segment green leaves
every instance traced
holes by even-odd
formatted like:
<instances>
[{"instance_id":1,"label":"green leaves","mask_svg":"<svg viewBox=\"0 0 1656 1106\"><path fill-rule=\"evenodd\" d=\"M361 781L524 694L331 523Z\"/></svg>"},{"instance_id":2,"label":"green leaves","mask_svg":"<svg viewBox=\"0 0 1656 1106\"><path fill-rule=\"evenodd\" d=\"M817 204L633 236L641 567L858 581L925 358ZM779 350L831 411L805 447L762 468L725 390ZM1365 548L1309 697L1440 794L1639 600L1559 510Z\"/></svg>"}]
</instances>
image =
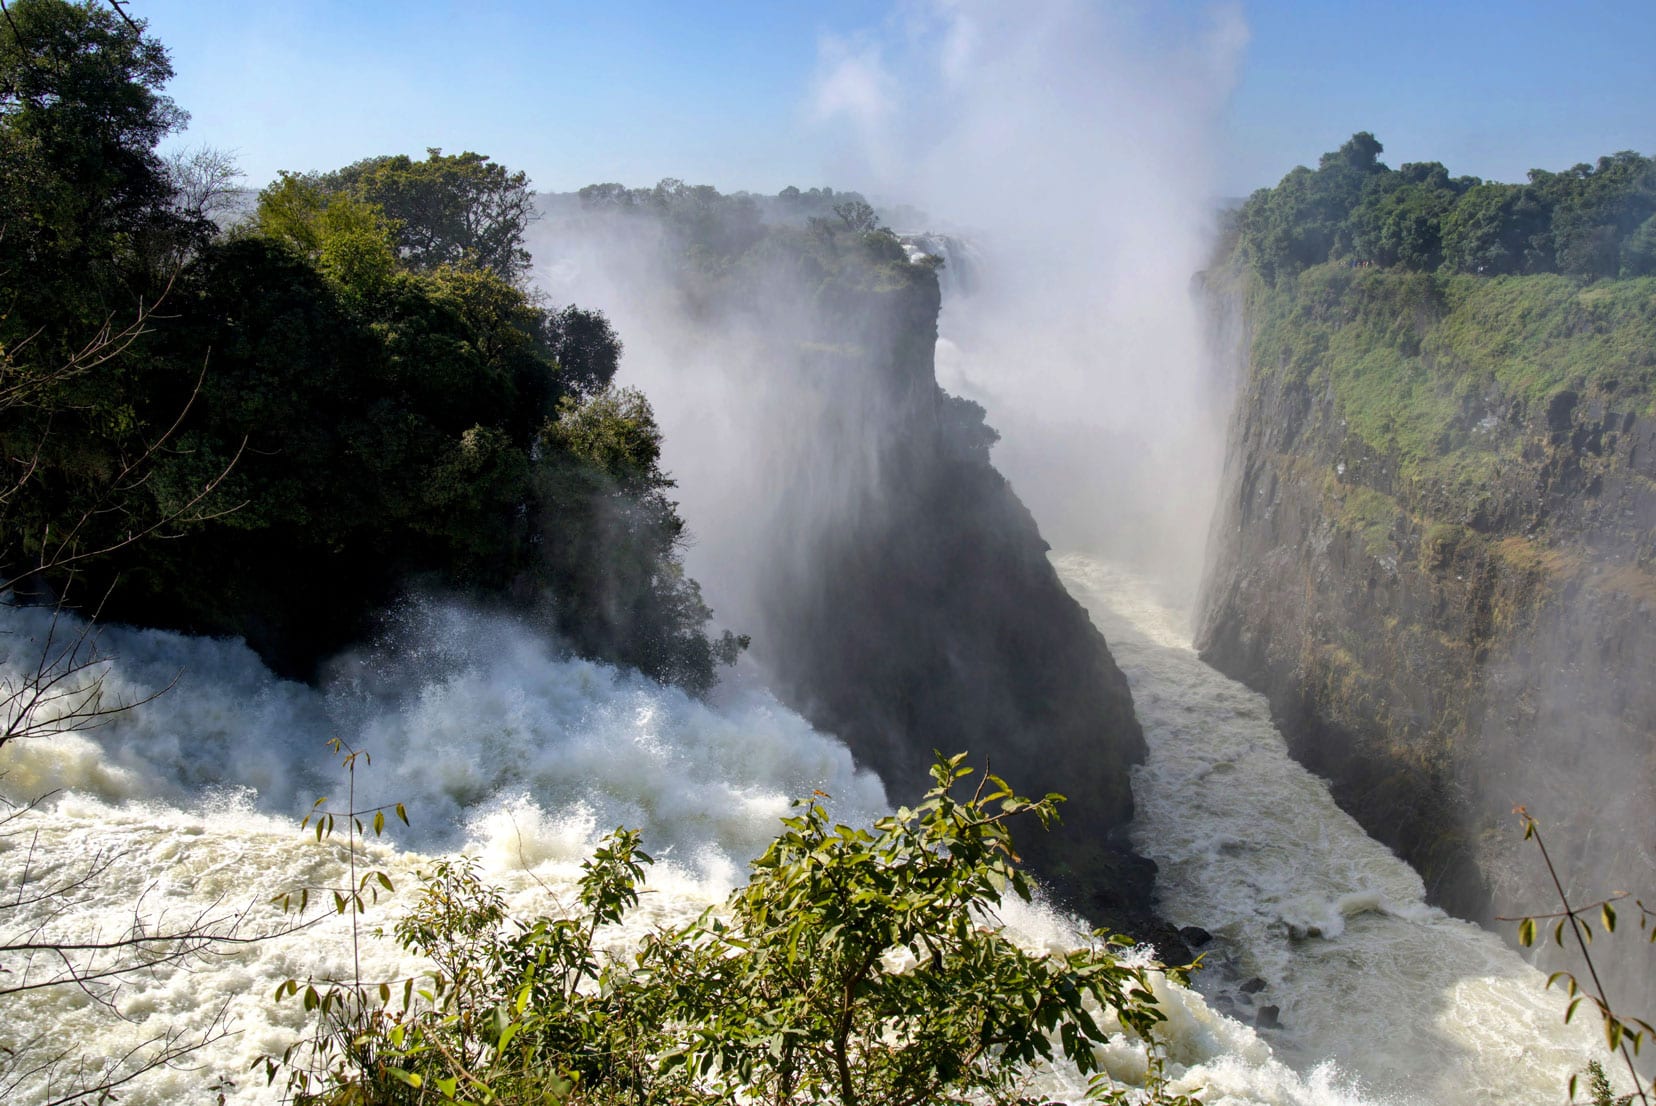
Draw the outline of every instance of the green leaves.
<instances>
[{"instance_id":1,"label":"green leaves","mask_svg":"<svg viewBox=\"0 0 1656 1106\"><path fill-rule=\"evenodd\" d=\"M965 793L973 773L961 756L939 757L924 800L864 827L836 823L820 793L800 802L725 906L679 928L654 931L626 958L604 953L604 928L622 923L636 906L650 860L637 831L617 829L584 862L571 914L517 920L471 859L444 860L422 876L418 897L394 927L400 944L433 965L427 987L405 980L396 1010L390 984L343 986L284 983L276 998L301 997L305 1010L348 1027L317 1104L559 1102L576 1093L584 1103L840 1103L876 1106L1013 1097L1029 1065L1061 1056L1086 1075L1100 1070L1096 1048L1122 1030L1150 1041L1161 1022L1149 970L1121 962L1131 939L1096 932L1083 946L1057 955L1024 949L999 927L994 914L1007 891L1029 899L1035 889L1012 859L1010 820L1053 815L1058 796L1030 800L990 774ZM1150 1045L1151 1101L1193 1103L1163 1093L1159 1053ZM348 910L353 896L335 892L336 909Z\"/></svg>"},{"instance_id":2,"label":"green leaves","mask_svg":"<svg viewBox=\"0 0 1656 1106\"><path fill-rule=\"evenodd\" d=\"M754 868L751 882L732 896L725 927L702 922L670 938L676 955L644 959L673 992L673 1016L692 1028L689 1052L720 1093L786 1101L911 1102L1003 1091L1014 1085L1024 1065L1052 1056L1055 1046L1085 1073L1097 1067L1092 1047L1108 1039L1092 1010L1109 1006L1130 1029L1147 1035L1161 1018L1144 970L1122 965L1101 933L1090 946L1058 959L1026 951L989 923L1006 887L1026 898L1031 892L1026 875L1014 867L1007 819L1016 814L1052 817L1058 796L1035 801L1018 796L999 777L987 776L968 799L953 792L972 772L961 755L939 756L932 769L933 787L919 806L881 819L870 830L833 823L819 801L804 802Z\"/></svg>"},{"instance_id":3,"label":"green leaves","mask_svg":"<svg viewBox=\"0 0 1656 1106\"><path fill-rule=\"evenodd\" d=\"M1257 190L1235 215L1235 253L1270 282L1331 260L1362 265L1396 266L1417 272L1444 271L1486 275L1553 272L1580 277L1633 277L1656 270L1656 161L1626 150L1558 174L1534 170L1527 184L1486 183L1470 176L1452 177L1439 162L1411 163L1394 171L1376 160L1381 145L1365 132L1357 134L1338 151L1323 155L1316 170L1296 166L1273 188Z\"/></svg>"},{"instance_id":4,"label":"green leaves","mask_svg":"<svg viewBox=\"0 0 1656 1106\"><path fill-rule=\"evenodd\" d=\"M1543 838L1538 821L1521 805L1513 810L1520 817L1525 840L1534 842L1558 895L1561 907L1551 936L1555 945L1564 946L1563 934L1567 925L1575 941L1576 947L1585 962L1594 991L1584 992L1576 976L1568 971L1554 971L1547 977L1546 988L1563 983L1569 996L1563 1019L1568 1025L1584 1001L1590 1001L1598 1013L1608 1049L1613 1054L1619 1051L1633 1080L1637 1098L1649 1102L1630 1053L1637 1054L1646 1037L1656 1036L1656 1028L1640 1019L1615 1013L1606 1000L1589 946L1592 940L1592 927L1586 919L1596 909L1606 933L1614 933L1618 915L1612 903L1629 897L1623 891L1595 904L1573 906ZM1601 1064L1595 1060L1589 1064L1594 1106L1611 1106L1632 1101L1634 1094L1615 1100ZM1519 919L1518 941L1527 948L1535 943L1536 923L1533 917ZM1641 930L1652 927L1653 915L1642 900L1634 900ZM1579 1073L1570 1077L1568 1096L1574 1102Z\"/></svg>"}]
</instances>

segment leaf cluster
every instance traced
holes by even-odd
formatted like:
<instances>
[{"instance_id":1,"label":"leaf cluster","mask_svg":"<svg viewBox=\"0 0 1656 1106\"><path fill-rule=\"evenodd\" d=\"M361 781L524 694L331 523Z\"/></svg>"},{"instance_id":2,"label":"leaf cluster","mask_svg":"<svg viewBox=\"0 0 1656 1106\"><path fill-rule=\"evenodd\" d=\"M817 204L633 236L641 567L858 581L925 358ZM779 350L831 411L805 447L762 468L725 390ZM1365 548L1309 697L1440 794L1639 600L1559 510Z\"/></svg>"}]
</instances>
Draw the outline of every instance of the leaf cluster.
<instances>
[{"instance_id":1,"label":"leaf cluster","mask_svg":"<svg viewBox=\"0 0 1656 1106\"><path fill-rule=\"evenodd\" d=\"M1146 970L1119 959L1125 939L1099 934L1086 946L1055 956L1024 950L999 927L993 912L1008 891L1027 901L1032 890L1012 848L1008 821L1019 814L1048 825L1056 816L1057 795L1034 801L1017 796L999 777L987 776L969 798L956 795L956 785L970 773L960 755L938 759L925 800L863 829L832 823L819 800L807 801L753 867L752 879L721 911L651 947L688 1038L673 1059L723 1093L783 1103L827 1101L904 1106L977 1094L1010 1095L1030 1066L1060 1054L1086 1075L1099 1070L1093 1048L1109 1040L1105 1010L1125 1029L1148 1041L1160 1020Z\"/></svg>"}]
</instances>

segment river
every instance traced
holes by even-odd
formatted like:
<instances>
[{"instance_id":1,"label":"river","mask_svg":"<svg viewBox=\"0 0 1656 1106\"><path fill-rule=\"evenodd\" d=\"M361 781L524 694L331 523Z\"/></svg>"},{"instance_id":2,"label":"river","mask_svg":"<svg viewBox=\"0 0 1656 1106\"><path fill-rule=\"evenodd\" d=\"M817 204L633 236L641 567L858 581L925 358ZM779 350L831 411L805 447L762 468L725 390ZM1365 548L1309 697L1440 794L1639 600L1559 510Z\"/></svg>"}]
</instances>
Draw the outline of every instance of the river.
<instances>
[{"instance_id":1,"label":"river","mask_svg":"<svg viewBox=\"0 0 1656 1106\"><path fill-rule=\"evenodd\" d=\"M571 901L579 863L606 829L638 825L660 860L638 912L606 940L620 951L652 927L686 920L729 893L794 796L819 788L836 796L838 817L863 821L885 807L880 781L855 769L847 750L756 687L736 679L708 704L604 666L566 658L512 620L441 603L411 603L396 635L337 662L317 690L277 679L240 643L113 627L102 632L104 696L128 702L177 685L99 730L10 745L0 753L0 794L11 804L51 794L0 831L0 944L37 932L63 942L128 935L137 915L150 927L238 915L243 935L280 929L284 916L267 900L287 889L341 883L348 858L343 843L300 833L296 819L314 796L342 791L324 742L337 735L374 755L357 776L362 802L405 801L415 827L364 848L404 892L438 855L473 854L518 913L555 912ZM1138 848L1159 862L1164 912L1215 932L1217 946L1195 992L1161 985L1175 1089L1200 1093L1209 1106L1342 1106L1359 1103L1553 1102L1593 1047L1586 1031L1566 1033L1537 973L1493 937L1424 905L1419 878L1336 809L1323 784L1291 762L1261 698L1205 667L1189 649L1178 618L1132 575L1080 556L1056 558L1068 586L1091 609L1131 681L1152 754L1135 779ZM187 966L131 975L115 994L64 986L1 998L0 1045L42 1058L63 1051L102 1063L176 1033L184 1042L225 1030L179 1068L153 1070L120 1089L126 1105L278 1102L254 1061L284 1048L304 1023L299 1004L270 998L286 977L344 972L351 959L350 926L335 918L300 933L218 949ZM1080 921L1043 906L1010 908L1003 919L1028 945L1060 948L1080 937ZM416 969L389 939L373 936L407 901L394 895L372 909L361 952L364 974L383 979ZM12 676L48 623L40 611L4 610ZM1071 1070L1042 1072L1030 1093L1077 1102L1085 1087ZM1143 1048L1126 1040L1105 1051L1106 1068L1129 1084L1143 1071ZM22 1078L6 1101L24 1105L52 1100L51 1078ZM1254 1027L1263 1005L1279 1009L1280 1028ZM31 904L32 891L68 888Z\"/></svg>"}]
</instances>

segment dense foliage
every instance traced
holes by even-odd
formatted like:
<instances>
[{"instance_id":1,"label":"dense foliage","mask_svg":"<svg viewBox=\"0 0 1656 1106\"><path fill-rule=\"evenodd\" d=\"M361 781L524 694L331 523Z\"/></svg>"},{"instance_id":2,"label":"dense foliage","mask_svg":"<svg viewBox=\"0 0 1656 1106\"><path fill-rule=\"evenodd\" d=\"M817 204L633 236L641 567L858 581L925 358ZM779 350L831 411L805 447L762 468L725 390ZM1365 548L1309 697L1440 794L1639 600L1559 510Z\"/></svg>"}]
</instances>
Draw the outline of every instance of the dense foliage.
<instances>
[{"instance_id":1,"label":"dense foliage","mask_svg":"<svg viewBox=\"0 0 1656 1106\"><path fill-rule=\"evenodd\" d=\"M1440 162L1408 163L1393 171L1378 159L1383 146L1364 131L1337 150L1323 155L1316 170L1296 166L1275 188L1256 191L1235 214L1233 230L1242 255L1270 280L1328 261L1476 274L1553 273L1586 278L1629 277L1656 274L1656 161L1628 150L1556 173L1533 169L1526 184L1501 184L1467 176L1453 177Z\"/></svg>"},{"instance_id":2,"label":"dense foliage","mask_svg":"<svg viewBox=\"0 0 1656 1106\"><path fill-rule=\"evenodd\" d=\"M962 795L963 756L938 759L924 800L864 828L834 824L816 798L802 804L727 903L685 926L655 932L624 956L604 950L616 927L636 905L649 858L635 832L617 830L583 867L576 908L569 916L515 919L469 861L445 861L424 879L419 898L394 927L403 946L431 963L431 975L417 982L291 981L277 991L317 1012L314 1036L265 1064L270 1079L287 1072L289 1093L301 1104L392 1103L841 1103L845 1106L902 1106L981 1099L1013 1101L1034 1065L1060 1056L1094 1079L1093 1097L1113 1101L1146 1101L1102 1074L1096 1048L1119 1035L1145 1042L1150 1101L1189 1105L1193 1100L1167 1092L1154 1031L1164 1019L1152 990L1152 969L1123 956L1130 941L1101 933L1061 955L1025 949L1003 931L994 912L1008 892L1028 900L1032 891L1011 847L1010 820L1052 820L1059 797L1022 799L993 775ZM341 912L357 912L379 875L368 871L336 900Z\"/></svg>"},{"instance_id":3,"label":"dense foliage","mask_svg":"<svg viewBox=\"0 0 1656 1106\"><path fill-rule=\"evenodd\" d=\"M369 158L319 178L318 183L329 192L341 192L378 207L392 223L394 244L399 258L411 268L427 271L446 264L471 263L515 284L527 271L530 258L523 246L523 233L535 214L525 173L513 173L483 155L471 152L446 156L433 147L424 162L400 155Z\"/></svg>"},{"instance_id":4,"label":"dense foliage","mask_svg":"<svg viewBox=\"0 0 1656 1106\"><path fill-rule=\"evenodd\" d=\"M702 276L719 273L775 233L808 227L822 237L831 238L834 231L879 232L895 246L890 231L881 231L881 221L861 193L814 187L805 191L791 185L772 197L744 192L722 193L710 185L692 185L670 177L649 188L630 188L614 182L585 186L576 195L582 211L597 218L618 216L653 221L666 231L669 260Z\"/></svg>"},{"instance_id":5,"label":"dense foliage","mask_svg":"<svg viewBox=\"0 0 1656 1106\"><path fill-rule=\"evenodd\" d=\"M122 619L200 632L243 635L278 667L297 674L368 629L367 616L413 583L455 588L529 607L583 651L701 690L740 642L704 633L710 613L679 565L682 525L667 497L652 414L641 396L611 391L620 345L603 316L573 306L550 312L514 283L526 264L527 181L480 155L374 158L325 176L286 174L263 191L250 220L220 232L154 151L184 117L159 91L171 72L164 49L107 6L22 0L0 33L0 191L6 213L0 231L0 395L7 490L0 498L0 579Z\"/></svg>"},{"instance_id":6,"label":"dense foliage","mask_svg":"<svg viewBox=\"0 0 1656 1106\"><path fill-rule=\"evenodd\" d=\"M1494 424L1596 400L1617 409L1649 412L1656 401L1656 263L1647 246L1656 229L1656 161L1627 151L1557 174L1534 170L1525 186L1450 177L1438 163L1408 164L1394 171L1379 161L1381 145L1364 132L1322 158L1318 169L1295 168L1276 188L1261 190L1236 211L1211 280L1215 288L1229 286L1245 298L1254 370L1335 399L1345 432L1393 466L1403 485L1434 497L1429 509L1478 521L1494 475L1516 463L1523 444L1509 435L1489 433Z\"/></svg>"}]
</instances>

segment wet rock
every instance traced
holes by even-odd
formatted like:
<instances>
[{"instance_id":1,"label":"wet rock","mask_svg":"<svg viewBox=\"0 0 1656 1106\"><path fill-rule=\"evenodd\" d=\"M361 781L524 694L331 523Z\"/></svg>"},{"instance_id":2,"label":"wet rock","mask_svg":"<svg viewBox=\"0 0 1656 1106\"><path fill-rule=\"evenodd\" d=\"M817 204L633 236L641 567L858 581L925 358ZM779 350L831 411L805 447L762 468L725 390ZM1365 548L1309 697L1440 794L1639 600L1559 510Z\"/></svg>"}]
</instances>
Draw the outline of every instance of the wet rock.
<instances>
[{"instance_id":1,"label":"wet rock","mask_svg":"<svg viewBox=\"0 0 1656 1106\"><path fill-rule=\"evenodd\" d=\"M1629 768L1649 763L1656 731L1656 617L1656 419L1638 409L1626 372L1608 373L1547 397L1521 397L1497 382L1466 398L1432 455L1412 459L1347 420L1360 396L1311 388L1304 375L1265 358L1249 366L1238 400L1194 643L1205 661L1264 695L1296 761L1329 781L1339 806L1421 873L1430 903L1512 937L1513 927L1493 919L1525 911L1510 811L1515 796L1559 809L1556 835L1600 842L1571 874L1585 885L1613 886L1656 848L1656 775ZM1623 964L1638 993L1656 996L1656 971L1647 956ZM1286 320L1294 289L1286 286L1246 309ZM1441 306L1423 305L1421 315L1398 314L1398 326L1433 330ZM1509 334L1486 317L1490 340L1530 341L1516 319ZM1482 467L1476 479L1456 479L1462 449ZM1316 372L1335 380L1344 354L1320 356ZM1307 338L1322 324L1302 314L1291 316ZM1355 298L1327 318L1358 318ZM1616 326L1643 326L1644 315L1629 311ZM1318 936L1302 919L1292 940Z\"/></svg>"},{"instance_id":2,"label":"wet rock","mask_svg":"<svg viewBox=\"0 0 1656 1106\"><path fill-rule=\"evenodd\" d=\"M1255 1027L1262 1029L1275 1029L1281 1027L1279 1016L1280 1008L1274 1005L1265 1005L1258 1008L1255 1019Z\"/></svg>"},{"instance_id":3,"label":"wet rock","mask_svg":"<svg viewBox=\"0 0 1656 1106\"><path fill-rule=\"evenodd\" d=\"M1266 989L1267 985L1265 980L1256 976L1248 980L1241 985L1240 990L1242 993L1251 995L1256 994Z\"/></svg>"},{"instance_id":4,"label":"wet rock","mask_svg":"<svg viewBox=\"0 0 1656 1106\"><path fill-rule=\"evenodd\" d=\"M1179 934L1186 944L1193 949L1201 948L1209 943L1212 939L1212 935L1204 929L1198 926L1184 926L1179 929Z\"/></svg>"}]
</instances>

